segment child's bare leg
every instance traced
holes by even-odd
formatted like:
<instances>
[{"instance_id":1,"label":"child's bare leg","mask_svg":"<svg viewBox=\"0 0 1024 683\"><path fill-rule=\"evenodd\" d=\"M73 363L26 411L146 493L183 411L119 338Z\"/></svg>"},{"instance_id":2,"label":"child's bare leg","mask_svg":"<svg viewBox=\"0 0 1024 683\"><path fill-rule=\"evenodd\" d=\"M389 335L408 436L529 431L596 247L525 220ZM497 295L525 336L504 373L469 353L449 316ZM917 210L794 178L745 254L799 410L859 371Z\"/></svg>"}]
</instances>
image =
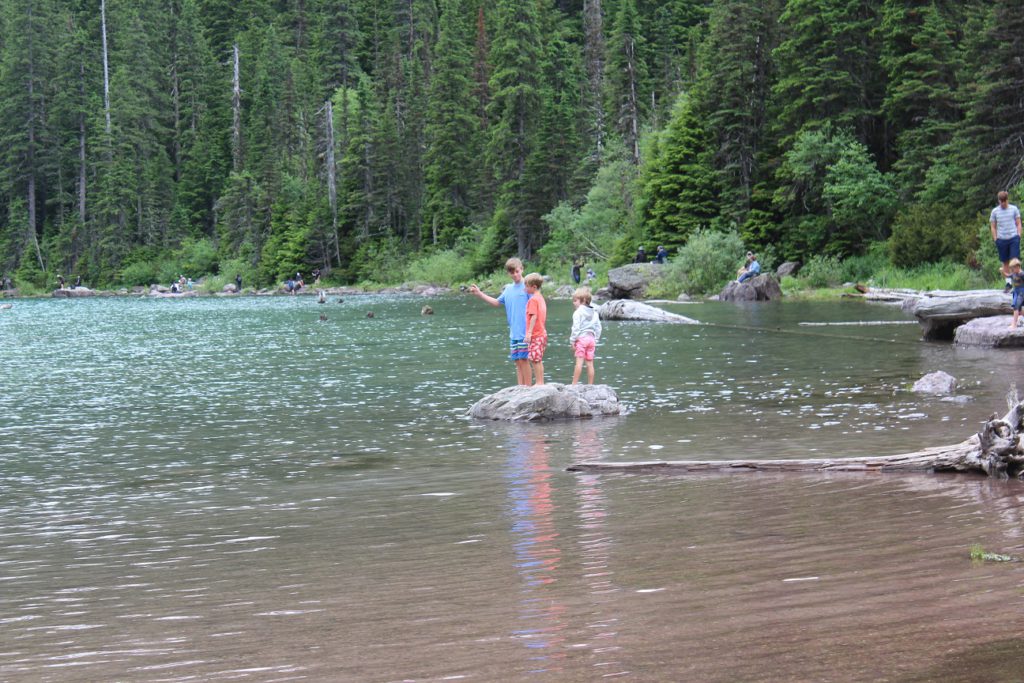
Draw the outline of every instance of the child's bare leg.
<instances>
[{"instance_id":1,"label":"child's bare leg","mask_svg":"<svg viewBox=\"0 0 1024 683\"><path fill-rule=\"evenodd\" d=\"M1020 310L1014 309L1012 322L1009 328L1017 328L1018 324L1018 320L1020 316Z\"/></svg>"},{"instance_id":2,"label":"child's bare leg","mask_svg":"<svg viewBox=\"0 0 1024 683\"><path fill-rule=\"evenodd\" d=\"M533 372L534 380L535 385L544 385L544 376L543 361L531 362Z\"/></svg>"},{"instance_id":3,"label":"child's bare leg","mask_svg":"<svg viewBox=\"0 0 1024 683\"><path fill-rule=\"evenodd\" d=\"M515 362L517 374L517 383L520 385L530 385L530 373L529 362L526 360L516 360Z\"/></svg>"},{"instance_id":4,"label":"child's bare leg","mask_svg":"<svg viewBox=\"0 0 1024 683\"><path fill-rule=\"evenodd\" d=\"M593 384L595 377L595 372L594 361L587 361L587 370L588 384Z\"/></svg>"},{"instance_id":5,"label":"child's bare leg","mask_svg":"<svg viewBox=\"0 0 1024 683\"><path fill-rule=\"evenodd\" d=\"M577 356L575 363L574 371L573 373L572 384L577 384L582 371L583 359L578 357Z\"/></svg>"}]
</instances>

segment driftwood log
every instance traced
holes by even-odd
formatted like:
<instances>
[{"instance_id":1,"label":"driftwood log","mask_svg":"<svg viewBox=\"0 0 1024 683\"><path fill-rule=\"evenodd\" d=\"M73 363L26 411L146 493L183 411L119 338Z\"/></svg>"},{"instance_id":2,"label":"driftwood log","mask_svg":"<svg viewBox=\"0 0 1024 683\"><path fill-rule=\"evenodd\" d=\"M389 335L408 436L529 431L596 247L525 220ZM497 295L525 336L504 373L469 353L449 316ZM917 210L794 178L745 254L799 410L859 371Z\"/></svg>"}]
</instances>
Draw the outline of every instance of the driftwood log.
<instances>
[{"instance_id":1,"label":"driftwood log","mask_svg":"<svg viewBox=\"0 0 1024 683\"><path fill-rule=\"evenodd\" d=\"M908 307L921 324L924 340L952 340L957 327L976 318L1004 315L1012 313L1010 296L998 290L956 291L934 291L928 292L910 306L903 306L906 311Z\"/></svg>"},{"instance_id":2,"label":"driftwood log","mask_svg":"<svg viewBox=\"0 0 1024 683\"><path fill-rule=\"evenodd\" d=\"M1024 446L1021 442L1024 405L1013 390L1007 400L1011 406L1006 415L999 419L994 413L978 433L956 445L935 447L901 455L826 459L753 460L604 462L581 463L568 467L568 471L583 472L610 471L682 473L758 472L871 472L928 473L951 472L984 474L999 479L1024 479Z\"/></svg>"}]
</instances>

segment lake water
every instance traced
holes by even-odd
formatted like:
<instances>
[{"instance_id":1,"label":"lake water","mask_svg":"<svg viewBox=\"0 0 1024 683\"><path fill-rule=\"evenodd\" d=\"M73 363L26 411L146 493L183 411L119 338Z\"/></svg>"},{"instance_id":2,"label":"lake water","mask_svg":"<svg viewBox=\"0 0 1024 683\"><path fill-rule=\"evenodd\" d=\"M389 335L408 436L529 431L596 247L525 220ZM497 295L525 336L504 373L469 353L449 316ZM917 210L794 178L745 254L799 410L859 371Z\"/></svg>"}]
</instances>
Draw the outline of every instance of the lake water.
<instances>
[{"instance_id":1,"label":"lake water","mask_svg":"<svg viewBox=\"0 0 1024 683\"><path fill-rule=\"evenodd\" d=\"M513 381L502 312L462 296L429 301L437 314L421 317L422 298L353 297L323 305L306 298L18 300L0 319L0 681L595 681L998 681L1024 678L1024 564L971 564L970 547L1022 555L1022 484L962 476L739 474L696 477L568 473L568 464L589 460L829 457L897 453L962 441L992 412L1004 412L1006 389L1024 376L1024 352L971 350L921 342L916 325L805 327L800 322L906 319L897 309L858 303L735 305L711 303L669 307L707 324L687 326L608 322L597 354L598 381L615 387L631 412L623 418L544 424L481 423L465 417L469 404ZM571 379L570 303L550 301L548 381ZM958 377L964 402L944 401L907 392L914 379L939 368Z\"/></svg>"}]
</instances>

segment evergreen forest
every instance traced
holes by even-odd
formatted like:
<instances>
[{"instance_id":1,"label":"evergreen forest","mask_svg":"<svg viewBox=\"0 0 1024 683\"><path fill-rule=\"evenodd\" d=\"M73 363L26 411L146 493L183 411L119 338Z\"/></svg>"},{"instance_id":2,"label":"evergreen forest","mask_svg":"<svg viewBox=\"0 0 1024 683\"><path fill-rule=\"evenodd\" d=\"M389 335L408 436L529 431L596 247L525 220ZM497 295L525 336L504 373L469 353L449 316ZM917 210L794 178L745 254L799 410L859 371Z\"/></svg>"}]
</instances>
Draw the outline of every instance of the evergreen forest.
<instances>
[{"instance_id":1,"label":"evergreen forest","mask_svg":"<svg viewBox=\"0 0 1024 683\"><path fill-rule=\"evenodd\" d=\"M0 7L0 272L42 288L62 274L92 285L144 285L178 276L243 275L247 282L270 284L317 267L334 283L382 282L486 274L515 254L538 267L563 270L575 258L612 265L630 261L638 245L665 245L674 255L694 236L721 233L779 260L880 254L897 267L938 261L970 265L987 233L987 213L1002 188L1017 202L1024 167L1024 2L953 0L5 0Z\"/></svg>"}]
</instances>

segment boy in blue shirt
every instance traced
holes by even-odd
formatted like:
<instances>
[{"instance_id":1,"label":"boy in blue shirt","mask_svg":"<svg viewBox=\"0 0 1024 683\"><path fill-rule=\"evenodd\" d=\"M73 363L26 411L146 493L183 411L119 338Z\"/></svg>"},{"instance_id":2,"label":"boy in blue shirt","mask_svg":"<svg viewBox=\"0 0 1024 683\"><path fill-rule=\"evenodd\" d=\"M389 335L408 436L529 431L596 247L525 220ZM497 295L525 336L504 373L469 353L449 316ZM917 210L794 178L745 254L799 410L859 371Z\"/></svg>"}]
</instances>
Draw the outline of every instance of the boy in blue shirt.
<instances>
[{"instance_id":1,"label":"boy in blue shirt","mask_svg":"<svg viewBox=\"0 0 1024 683\"><path fill-rule=\"evenodd\" d=\"M483 293L476 284L469 286L469 292L493 306L504 305L510 334L510 359L516 364L517 384L522 385L530 385L531 374L528 358L528 346L525 341L526 327L526 307L530 296L527 292L523 279L523 264L518 258L512 257L506 262L505 268L512 280L511 284L506 285L499 297L495 298Z\"/></svg>"}]
</instances>

